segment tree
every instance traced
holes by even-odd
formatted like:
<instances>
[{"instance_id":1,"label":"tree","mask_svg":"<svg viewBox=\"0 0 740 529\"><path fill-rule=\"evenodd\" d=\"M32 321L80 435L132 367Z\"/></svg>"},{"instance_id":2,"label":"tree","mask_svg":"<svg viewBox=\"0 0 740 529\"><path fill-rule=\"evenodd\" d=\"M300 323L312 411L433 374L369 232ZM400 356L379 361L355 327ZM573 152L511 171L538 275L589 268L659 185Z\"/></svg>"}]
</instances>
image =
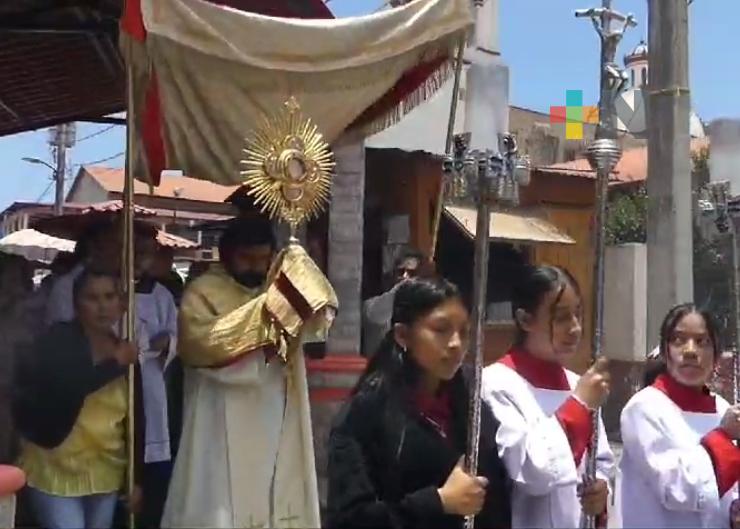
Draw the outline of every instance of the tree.
<instances>
[{"instance_id":1,"label":"tree","mask_svg":"<svg viewBox=\"0 0 740 529\"><path fill-rule=\"evenodd\" d=\"M647 194L645 186L641 185L638 189L627 191L616 191L611 195L608 206L605 230L606 234L606 241L608 245L616 245L628 243L645 243L647 235L646 229L647 211Z\"/></svg>"}]
</instances>

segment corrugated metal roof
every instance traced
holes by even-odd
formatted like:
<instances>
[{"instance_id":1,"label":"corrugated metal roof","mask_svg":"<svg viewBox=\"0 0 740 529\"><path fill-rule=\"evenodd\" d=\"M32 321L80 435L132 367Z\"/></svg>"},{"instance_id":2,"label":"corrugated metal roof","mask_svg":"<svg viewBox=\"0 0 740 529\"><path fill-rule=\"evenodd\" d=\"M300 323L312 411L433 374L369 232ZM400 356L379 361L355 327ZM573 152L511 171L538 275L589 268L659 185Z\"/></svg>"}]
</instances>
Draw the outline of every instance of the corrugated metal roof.
<instances>
[{"instance_id":1,"label":"corrugated metal roof","mask_svg":"<svg viewBox=\"0 0 740 529\"><path fill-rule=\"evenodd\" d=\"M125 73L123 60L118 49L118 26L123 0L3 0L0 4L0 136L62 123L102 117L125 110ZM267 15L306 18L331 18L331 13L322 0L211 0L215 3Z\"/></svg>"}]
</instances>

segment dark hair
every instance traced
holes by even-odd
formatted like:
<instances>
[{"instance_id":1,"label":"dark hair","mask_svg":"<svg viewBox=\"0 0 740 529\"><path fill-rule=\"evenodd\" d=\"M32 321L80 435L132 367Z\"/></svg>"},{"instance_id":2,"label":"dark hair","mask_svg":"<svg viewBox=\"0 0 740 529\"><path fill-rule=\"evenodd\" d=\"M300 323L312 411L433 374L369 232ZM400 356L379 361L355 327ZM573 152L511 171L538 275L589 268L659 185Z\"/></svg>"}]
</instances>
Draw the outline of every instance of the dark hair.
<instances>
[{"instance_id":1,"label":"dark hair","mask_svg":"<svg viewBox=\"0 0 740 529\"><path fill-rule=\"evenodd\" d=\"M667 372L667 364L666 360L669 350L669 344L676 327L685 316L694 313L699 314L704 320L710 340L712 341L713 352L715 360L719 358L721 354L718 329L713 317L708 311L697 308L693 303L683 303L675 306L668 311L661 325L660 333L659 356L657 359L651 359L646 363L645 372L643 379L643 387L651 386L657 377Z\"/></svg>"},{"instance_id":2,"label":"dark hair","mask_svg":"<svg viewBox=\"0 0 740 529\"><path fill-rule=\"evenodd\" d=\"M568 270L556 266L546 265L528 266L513 290L512 301L512 315L517 327L516 345L521 345L526 337L526 331L522 328L517 314L517 310L522 310L528 314L534 314L543 301L546 295L553 291L557 291L557 295L550 309L550 327L551 335L555 309L567 286L571 286L579 297L581 296L580 288L576 280Z\"/></svg>"},{"instance_id":3,"label":"dark hair","mask_svg":"<svg viewBox=\"0 0 740 529\"><path fill-rule=\"evenodd\" d=\"M262 216L245 218L238 218L229 222L226 229L220 238L219 247L219 254L222 261L233 252L236 248L267 245L274 249L276 246L276 242L271 221L267 218Z\"/></svg>"},{"instance_id":4,"label":"dark hair","mask_svg":"<svg viewBox=\"0 0 740 529\"><path fill-rule=\"evenodd\" d=\"M414 386L420 374L420 369L410 354L402 349L396 342L393 327L396 323L410 326L428 314L437 307L448 300L458 299L462 302L459 291L455 285L441 278L415 278L401 284L395 294L391 322L392 328L385 336L375 353L371 358L353 390L354 395L366 384L387 383L387 387L393 391L408 389Z\"/></svg>"},{"instance_id":5,"label":"dark hair","mask_svg":"<svg viewBox=\"0 0 740 529\"><path fill-rule=\"evenodd\" d=\"M116 289L116 291L120 293L119 288L119 279L116 275L97 269L86 268L75 280L73 286L73 298L75 306L76 307L79 301L83 291L92 280L105 278L110 279L113 283Z\"/></svg>"}]
</instances>

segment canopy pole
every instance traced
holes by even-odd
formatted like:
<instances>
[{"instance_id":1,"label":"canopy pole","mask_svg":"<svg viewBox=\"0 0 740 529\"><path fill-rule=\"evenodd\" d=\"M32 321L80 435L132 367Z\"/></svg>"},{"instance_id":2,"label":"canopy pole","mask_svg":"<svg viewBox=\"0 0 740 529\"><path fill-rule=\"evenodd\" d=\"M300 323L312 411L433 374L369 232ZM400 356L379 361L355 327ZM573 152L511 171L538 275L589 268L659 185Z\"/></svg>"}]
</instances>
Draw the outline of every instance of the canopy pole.
<instances>
[{"instance_id":1,"label":"canopy pole","mask_svg":"<svg viewBox=\"0 0 740 529\"><path fill-rule=\"evenodd\" d=\"M466 38L463 34L459 40L457 52L454 76L454 80L445 146L445 152L446 156L450 156L452 152L455 125L459 96L460 82L466 44ZM440 187L436 203L432 235L432 240L430 254L431 260L435 262L438 242L438 237L446 192L444 177L440 177Z\"/></svg>"},{"instance_id":2,"label":"canopy pole","mask_svg":"<svg viewBox=\"0 0 740 529\"><path fill-rule=\"evenodd\" d=\"M134 207L133 156L134 134L132 110L133 106L133 77L130 63L127 59L126 66L127 90L127 107L126 118L127 124L125 174L123 201L123 262L121 267L124 290L126 297L126 308L124 326L124 338L134 342L135 302L134 250ZM127 487L129 503L132 501L135 487L135 378L135 365L130 365L128 375L128 404L127 427L128 462ZM129 511L128 520L128 525L131 529L135 529L135 515Z\"/></svg>"}]
</instances>

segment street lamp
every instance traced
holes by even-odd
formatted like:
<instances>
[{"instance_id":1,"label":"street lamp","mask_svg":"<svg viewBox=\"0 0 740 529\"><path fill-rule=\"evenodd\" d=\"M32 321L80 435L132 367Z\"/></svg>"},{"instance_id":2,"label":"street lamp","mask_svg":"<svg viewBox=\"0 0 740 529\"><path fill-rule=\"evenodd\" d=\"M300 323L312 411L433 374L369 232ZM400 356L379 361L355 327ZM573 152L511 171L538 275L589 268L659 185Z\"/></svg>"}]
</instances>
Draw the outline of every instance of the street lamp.
<instances>
[{"instance_id":1,"label":"street lamp","mask_svg":"<svg viewBox=\"0 0 740 529\"><path fill-rule=\"evenodd\" d=\"M57 189L55 194L54 213L57 217L63 215L63 204L64 200L63 193L63 188L64 178L63 171L58 168L53 166L45 161L38 158L28 157L23 157L22 160L28 163L39 165L42 165L52 170L53 180L56 184Z\"/></svg>"},{"instance_id":2,"label":"street lamp","mask_svg":"<svg viewBox=\"0 0 740 529\"><path fill-rule=\"evenodd\" d=\"M28 163L34 164L43 165L47 167L53 171L55 175L56 173L56 168L49 164L49 163L37 158L27 157L23 157L22 160Z\"/></svg>"}]
</instances>

